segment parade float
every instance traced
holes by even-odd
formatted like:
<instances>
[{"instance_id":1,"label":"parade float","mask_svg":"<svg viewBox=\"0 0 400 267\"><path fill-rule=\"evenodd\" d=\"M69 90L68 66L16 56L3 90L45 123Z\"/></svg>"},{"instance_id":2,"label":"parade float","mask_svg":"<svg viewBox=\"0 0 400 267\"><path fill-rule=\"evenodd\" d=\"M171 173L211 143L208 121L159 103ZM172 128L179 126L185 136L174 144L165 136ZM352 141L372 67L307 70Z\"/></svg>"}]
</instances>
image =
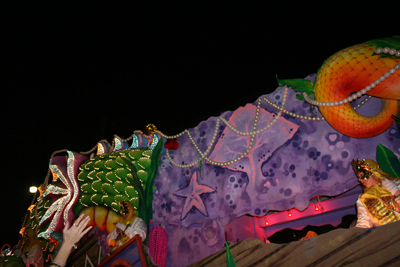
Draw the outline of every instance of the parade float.
<instances>
[{"instance_id":1,"label":"parade float","mask_svg":"<svg viewBox=\"0 0 400 267\"><path fill-rule=\"evenodd\" d=\"M154 125L148 124L143 132L138 130L125 139L116 135L112 143L102 140L87 152L76 152L65 150L55 152L50 159L48 175L40 188L40 195L29 209L22 226L20 242L15 246L25 253L35 245L41 247L45 264L52 261L62 240L62 231L65 221L73 222L81 213L90 216L92 229L70 256L68 266L134 266L147 265L170 266L187 266L203 259L216 255L223 258L226 241L232 244L243 244L252 238L268 247L265 251L278 249L277 244L264 244L277 233L285 229L301 230L307 226L340 225L344 216L356 214L355 204L361 189L351 166L352 159L363 158L375 159L383 170L395 178L400 177L400 129L398 120L400 93L400 36L375 40L341 50L327 59L316 73L303 79L283 79L279 73L279 86L274 92L261 96L252 103L201 122L195 127L174 135L166 135ZM107 238L119 222L127 224L125 212L142 219L146 226L147 236L143 243L139 235L121 240L118 246L111 247ZM13 257L12 246L3 246L0 266L24 266L19 258ZM247 265L240 256L240 252L233 252L236 264ZM344 229L342 242L350 242L356 228L350 235ZM316 245L308 239L298 243ZM317 257L332 251L318 251ZM298 235L295 240L305 237Z\"/></svg>"}]
</instances>

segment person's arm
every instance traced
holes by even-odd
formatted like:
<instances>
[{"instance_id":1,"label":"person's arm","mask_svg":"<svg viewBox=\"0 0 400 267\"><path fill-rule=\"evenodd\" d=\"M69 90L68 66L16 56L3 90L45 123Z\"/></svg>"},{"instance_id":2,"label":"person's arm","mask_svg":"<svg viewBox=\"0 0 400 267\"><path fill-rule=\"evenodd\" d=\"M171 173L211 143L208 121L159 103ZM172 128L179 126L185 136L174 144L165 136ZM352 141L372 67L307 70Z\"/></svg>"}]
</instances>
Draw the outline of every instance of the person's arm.
<instances>
[{"instance_id":1,"label":"person's arm","mask_svg":"<svg viewBox=\"0 0 400 267\"><path fill-rule=\"evenodd\" d=\"M50 265L50 266L61 267L65 267L68 258L71 252L73 247L93 226L86 228L87 225L90 219L90 217L83 218L83 214L78 217L78 218L70 228L67 221L63 230L63 242L59 251L56 257Z\"/></svg>"},{"instance_id":2,"label":"person's arm","mask_svg":"<svg viewBox=\"0 0 400 267\"><path fill-rule=\"evenodd\" d=\"M124 233L130 237L128 238L133 238L137 233L141 238L142 242L146 239L147 229L147 227L143 220L141 218L137 217L129 226L124 232L126 232Z\"/></svg>"},{"instance_id":3,"label":"person's arm","mask_svg":"<svg viewBox=\"0 0 400 267\"><path fill-rule=\"evenodd\" d=\"M123 230L120 229L126 229L127 226L124 224L117 222L119 223L115 223L115 227L112 232L108 234L107 238L107 242L109 246L114 247L117 245L117 244L116 240L118 236L123 234Z\"/></svg>"},{"instance_id":4,"label":"person's arm","mask_svg":"<svg viewBox=\"0 0 400 267\"><path fill-rule=\"evenodd\" d=\"M387 179L384 179L382 182L382 186L390 192L393 196L398 197L396 196L400 195L400 189L397 185L397 184Z\"/></svg>"},{"instance_id":5,"label":"person's arm","mask_svg":"<svg viewBox=\"0 0 400 267\"><path fill-rule=\"evenodd\" d=\"M371 218L371 216L366 208L361 202L360 200L357 200L356 204L357 208L357 222L356 227L363 228L370 228L374 226L374 224Z\"/></svg>"}]
</instances>

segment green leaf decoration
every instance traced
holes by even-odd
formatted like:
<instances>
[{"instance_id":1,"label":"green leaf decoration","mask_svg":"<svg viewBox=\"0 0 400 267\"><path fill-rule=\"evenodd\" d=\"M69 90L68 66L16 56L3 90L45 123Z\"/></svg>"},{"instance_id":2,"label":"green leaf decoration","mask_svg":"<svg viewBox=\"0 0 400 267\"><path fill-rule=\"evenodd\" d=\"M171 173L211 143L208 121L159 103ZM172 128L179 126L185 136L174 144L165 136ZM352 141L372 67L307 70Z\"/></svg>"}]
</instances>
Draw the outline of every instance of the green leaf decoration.
<instances>
[{"instance_id":1,"label":"green leaf decoration","mask_svg":"<svg viewBox=\"0 0 400 267\"><path fill-rule=\"evenodd\" d=\"M96 177L97 179L102 181L103 182L107 182L106 176L106 172L102 171L100 171L96 173Z\"/></svg>"},{"instance_id":2,"label":"green leaf decoration","mask_svg":"<svg viewBox=\"0 0 400 267\"><path fill-rule=\"evenodd\" d=\"M116 195L115 198L115 203L118 203L120 201L130 201L130 198L126 197L128 196L122 195Z\"/></svg>"},{"instance_id":3,"label":"green leaf decoration","mask_svg":"<svg viewBox=\"0 0 400 267\"><path fill-rule=\"evenodd\" d=\"M138 178L142 181L146 183L146 182L148 178L148 172L142 171L144 170L139 170L137 173Z\"/></svg>"},{"instance_id":4,"label":"green leaf decoration","mask_svg":"<svg viewBox=\"0 0 400 267\"><path fill-rule=\"evenodd\" d=\"M102 194L94 194L90 197L90 201L91 200L93 204L91 205L98 205L102 204L102 199L104 195Z\"/></svg>"},{"instance_id":5,"label":"green leaf decoration","mask_svg":"<svg viewBox=\"0 0 400 267\"><path fill-rule=\"evenodd\" d=\"M400 121L398 121L400 120L396 121L396 126L399 133L400 131ZM400 117L400 109L399 112L397 116L399 119Z\"/></svg>"},{"instance_id":6,"label":"green leaf decoration","mask_svg":"<svg viewBox=\"0 0 400 267\"><path fill-rule=\"evenodd\" d=\"M111 172L107 172L105 176L106 177L106 181L110 183L113 183L119 180L117 179L116 175L113 172L109 171Z\"/></svg>"},{"instance_id":7,"label":"green leaf decoration","mask_svg":"<svg viewBox=\"0 0 400 267\"><path fill-rule=\"evenodd\" d=\"M123 161L125 161L126 165L133 171L131 172L132 178L129 176L127 176L127 178L132 186L133 186L138 193L140 198L143 199L144 197L144 191L141 183L138 177L137 172L135 165L130 162L125 158L122 158Z\"/></svg>"},{"instance_id":8,"label":"green leaf decoration","mask_svg":"<svg viewBox=\"0 0 400 267\"><path fill-rule=\"evenodd\" d=\"M163 147L163 142L161 139L153 150L146 147L137 149L128 149L109 153L95 157L86 161L79 167L80 171L78 178L80 182L80 201L73 208L75 215L78 215L84 207L98 205L113 209L116 212L120 212L118 202L124 200L130 201L134 206L138 216L144 220L150 231L149 223L152 218L152 207L154 187L154 181L157 175L160 162L159 156Z\"/></svg>"},{"instance_id":9,"label":"green leaf decoration","mask_svg":"<svg viewBox=\"0 0 400 267\"><path fill-rule=\"evenodd\" d=\"M125 195L129 198L139 197L138 196L137 190L134 187L129 185L130 186L126 186L125 189Z\"/></svg>"},{"instance_id":10,"label":"green leaf decoration","mask_svg":"<svg viewBox=\"0 0 400 267\"><path fill-rule=\"evenodd\" d=\"M86 194L93 194L98 192L95 192L91 186L91 183L89 182L87 183L85 183L81 185L81 190Z\"/></svg>"},{"instance_id":11,"label":"green leaf decoration","mask_svg":"<svg viewBox=\"0 0 400 267\"><path fill-rule=\"evenodd\" d=\"M39 218L43 216L47 210L48 209L40 209L37 213L37 214Z\"/></svg>"},{"instance_id":12,"label":"green leaf decoration","mask_svg":"<svg viewBox=\"0 0 400 267\"><path fill-rule=\"evenodd\" d=\"M394 36L390 38L385 38L372 40L364 43L375 47L376 48L383 48L387 47L397 49L395 50L400 50L400 36L398 35L399 36ZM395 56L397 55L391 55L388 53L381 53L380 56L382 58L390 58L397 59L399 58ZM376 53L373 53L373 55L376 55Z\"/></svg>"},{"instance_id":13,"label":"green leaf decoration","mask_svg":"<svg viewBox=\"0 0 400 267\"><path fill-rule=\"evenodd\" d=\"M117 180L123 181L124 177L129 173L131 172L127 169L128 168L118 167L115 171L115 176L119 179Z\"/></svg>"},{"instance_id":14,"label":"green leaf decoration","mask_svg":"<svg viewBox=\"0 0 400 267\"><path fill-rule=\"evenodd\" d=\"M115 163L120 166L117 167L125 167L126 165L125 158L128 162L132 163L127 159L124 157L126 157L124 154L116 158Z\"/></svg>"},{"instance_id":15,"label":"green leaf decoration","mask_svg":"<svg viewBox=\"0 0 400 267\"><path fill-rule=\"evenodd\" d=\"M105 169L104 164L102 160L98 159L98 160L94 162L93 168L96 170L106 170L106 167Z\"/></svg>"},{"instance_id":16,"label":"green leaf decoration","mask_svg":"<svg viewBox=\"0 0 400 267\"><path fill-rule=\"evenodd\" d=\"M285 86L285 85L292 88L294 91L299 92L306 92L308 96L314 93L314 85L310 80L304 79L278 79L277 75L276 74L276 78L278 82L279 86Z\"/></svg>"},{"instance_id":17,"label":"green leaf decoration","mask_svg":"<svg viewBox=\"0 0 400 267\"><path fill-rule=\"evenodd\" d=\"M160 165L160 161L159 156L161 153L163 146L163 142L161 139L157 144L153 151L153 153L151 159L151 167L149 168L148 175L148 179L146 185L146 195L150 197L147 198L147 202L146 206L150 207L152 206L153 196L153 185L158 172L158 166ZM152 211L149 216L151 220L152 218Z\"/></svg>"},{"instance_id":18,"label":"green leaf decoration","mask_svg":"<svg viewBox=\"0 0 400 267\"><path fill-rule=\"evenodd\" d=\"M83 166L82 165L79 167L85 170L89 170L88 171L93 169L94 161L89 161L88 163Z\"/></svg>"},{"instance_id":19,"label":"green leaf decoration","mask_svg":"<svg viewBox=\"0 0 400 267\"><path fill-rule=\"evenodd\" d=\"M296 99L303 101L305 101L305 99L303 95L301 94L296 94Z\"/></svg>"},{"instance_id":20,"label":"green leaf decoration","mask_svg":"<svg viewBox=\"0 0 400 267\"><path fill-rule=\"evenodd\" d=\"M142 157L144 158L140 158L138 162L141 166L142 167L145 169L151 168L150 167L151 163L151 159L149 158L148 158Z\"/></svg>"},{"instance_id":21,"label":"green leaf decoration","mask_svg":"<svg viewBox=\"0 0 400 267\"><path fill-rule=\"evenodd\" d=\"M79 200L82 205L86 207L87 206L91 206L93 204L90 198L91 198L91 195L88 194L86 195L87 194L83 195L79 198L81 199ZM76 204L75 206L77 206Z\"/></svg>"},{"instance_id":22,"label":"green leaf decoration","mask_svg":"<svg viewBox=\"0 0 400 267\"><path fill-rule=\"evenodd\" d=\"M112 202L111 207L115 212L118 212L119 208L119 206L117 202Z\"/></svg>"},{"instance_id":23,"label":"green leaf decoration","mask_svg":"<svg viewBox=\"0 0 400 267\"><path fill-rule=\"evenodd\" d=\"M79 182L85 182L85 178L86 179L89 172L89 171L83 169L82 167L82 170L80 166L80 171L82 171L78 174L77 178Z\"/></svg>"},{"instance_id":24,"label":"green leaf decoration","mask_svg":"<svg viewBox=\"0 0 400 267\"><path fill-rule=\"evenodd\" d=\"M46 230L50 225L50 221L48 221L39 226L39 222L45 214L48 209L52 204L53 200L52 196L48 195L37 201L34 205L33 210L29 211L26 218L27 220L24 225L28 229L38 232L42 232ZM39 236L39 240L42 248L43 256L46 259L50 258L54 258L54 254L56 254L57 249L50 241L40 237ZM19 247L22 251L30 243L24 242L21 243L19 243ZM17 265L13 265L9 262L6 263L12 265L2 265L0 262L0 266L19 266ZM58 183L52 183L54 185Z\"/></svg>"},{"instance_id":25,"label":"green leaf decoration","mask_svg":"<svg viewBox=\"0 0 400 267\"><path fill-rule=\"evenodd\" d=\"M142 156L142 152L139 150L130 150L128 154L128 155L131 159L135 161L141 158Z\"/></svg>"},{"instance_id":26,"label":"green leaf decoration","mask_svg":"<svg viewBox=\"0 0 400 267\"><path fill-rule=\"evenodd\" d=\"M115 160L115 159L112 158L105 161L105 167L109 170L116 169L120 167Z\"/></svg>"},{"instance_id":27,"label":"green leaf decoration","mask_svg":"<svg viewBox=\"0 0 400 267\"><path fill-rule=\"evenodd\" d=\"M153 217L152 207L153 197L153 188L154 182L158 172L158 167L160 164L161 160L159 159L159 155L160 155L163 148L163 142L161 139L157 144L153 151L153 153L151 157L151 162L150 167L148 173L148 178L146 182L145 195L147 196L146 200L147 214L147 219L146 223L148 231L148 235L149 234L150 226L149 228L150 221ZM148 239L146 239L145 243L146 243L147 246Z\"/></svg>"},{"instance_id":28,"label":"green leaf decoration","mask_svg":"<svg viewBox=\"0 0 400 267\"><path fill-rule=\"evenodd\" d=\"M122 158L125 162L128 168L131 169L131 174L129 177L127 174L126 178L130 183L133 187L134 188L130 188L130 190L134 189L137 194L139 195L138 204L138 209L139 217L142 218L146 225L149 229L149 221L147 214L147 211L148 207L146 207L146 196L141 182L138 177L135 165L130 162L125 158ZM148 228L147 234L149 234L149 230ZM128 189L127 192L128 194Z\"/></svg>"},{"instance_id":29,"label":"green leaf decoration","mask_svg":"<svg viewBox=\"0 0 400 267\"><path fill-rule=\"evenodd\" d=\"M118 193L114 188L113 184L105 183L103 183L102 186L102 188L106 194L112 195L114 196L118 194Z\"/></svg>"},{"instance_id":30,"label":"green leaf decoration","mask_svg":"<svg viewBox=\"0 0 400 267\"><path fill-rule=\"evenodd\" d=\"M97 193L104 193L104 192L102 188L103 181L99 180L94 181L91 185L92 189Z\"/></svg>"},{"instance_id":31,"label":"green leaf decoration","mask_svg":"<svg viewBox=\"0 0 400 267\"><path fill-rule=\"evenodd\" d=\"M87 177L88 179L94 181L99 179L96 177L96 172L97 171L94 170L90 171L87 175Z\"/></svg>"},{"instance_id":32,"label":"green leaf decoration","mask_svg":"<svg viewBox=\"0 0 400 267\"><path fill-rule=\"evenodd\" d=\"M380 144L378 144L376 154L377 162L382 170L390 175L394 178L399 178L400 176L400 162L398 158L391 150L384 146Z\"/></svg>"},{"instance_id":33,"label":"green leaf decoration","mask_svg":"<svg viewBox=\"0 0 400 267\"><path fill-rule=\"evenodd\" d=\"M120 194L125 194L125 189L127 185L124 183L120 181L118 181L114 183L114 187L116 191Z\"/></svg>"},{"instance_id":34,"label":"green leaf decoration","mask_svg":"<svg viewBox=\"0 0 400 267\"><path fill-rule=\"evenodd\" d=\"M105 206L110 208L112 207L112 203L115 202L115 197L113 196L107 195L103 195L102 197L102 201L101 201Z\"/></svg>"},{"instance_id":35,"label":"green leaf decoration","mask_svg":"<svg viewBox=\"0 0 400 267\"><path fill-rule=\"evenodd\" d=\"M225 242L226 248L226 253L227 263L227 267L236 267L236 265L230 250L229 247L229 246L228 242Z\"/></svg>"}]
</instances>

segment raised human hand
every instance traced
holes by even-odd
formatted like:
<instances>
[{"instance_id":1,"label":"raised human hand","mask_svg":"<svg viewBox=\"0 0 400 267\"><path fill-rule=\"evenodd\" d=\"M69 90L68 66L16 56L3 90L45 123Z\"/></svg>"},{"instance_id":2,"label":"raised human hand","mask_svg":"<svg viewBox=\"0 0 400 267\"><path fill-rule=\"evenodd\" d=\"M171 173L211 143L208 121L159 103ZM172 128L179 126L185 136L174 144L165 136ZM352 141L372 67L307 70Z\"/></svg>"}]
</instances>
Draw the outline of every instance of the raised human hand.
<instances>
[{"instance_id":1,"label":"raised human hand","mask_svg":"<svg viewBox=\"0 0 400 267\"><path fill-rule=\"evenodd\" d=\"M76 220L70 228L69 223L67 221L63 230L63 244L64 242L72 246L74 246L92 227L93 226L86 227L89 221L90 221L90 217L88 216L84 218L84 214L81 214Z\"/></svg>"}]
</instances>

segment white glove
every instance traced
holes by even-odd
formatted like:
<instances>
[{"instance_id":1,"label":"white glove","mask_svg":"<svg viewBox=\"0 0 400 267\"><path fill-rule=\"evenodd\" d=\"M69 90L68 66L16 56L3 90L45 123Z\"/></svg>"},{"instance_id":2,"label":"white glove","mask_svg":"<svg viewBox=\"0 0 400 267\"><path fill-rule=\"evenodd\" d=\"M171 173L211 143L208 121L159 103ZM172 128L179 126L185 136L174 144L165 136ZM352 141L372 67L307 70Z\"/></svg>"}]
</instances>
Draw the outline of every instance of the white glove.
<instances>
[{"instance_id":1,"label":"white glove","mask_svg":"<svg viewBox=\"0 0 400 267\"><path fill-rule=\"evenodd\" d=\"M118 222L115 224L117 228L121 229L122 231L126 231L125 230L127 227L128 226L122 223Z\"/></svg>"},{"instance_id":2,"label":"white glove","mask_svg":"<svg viewBox=\"0 0 400 267\"><path fill-rule=\"evenodd\" d=\"M144 241L146 237L146 232L141 229L136 228L136 229L130 227L129 226L127 230L125 230L125 234L130 238L132 239L137 233L140 236L142 241Z\"/></svg>"}]
</instances>

